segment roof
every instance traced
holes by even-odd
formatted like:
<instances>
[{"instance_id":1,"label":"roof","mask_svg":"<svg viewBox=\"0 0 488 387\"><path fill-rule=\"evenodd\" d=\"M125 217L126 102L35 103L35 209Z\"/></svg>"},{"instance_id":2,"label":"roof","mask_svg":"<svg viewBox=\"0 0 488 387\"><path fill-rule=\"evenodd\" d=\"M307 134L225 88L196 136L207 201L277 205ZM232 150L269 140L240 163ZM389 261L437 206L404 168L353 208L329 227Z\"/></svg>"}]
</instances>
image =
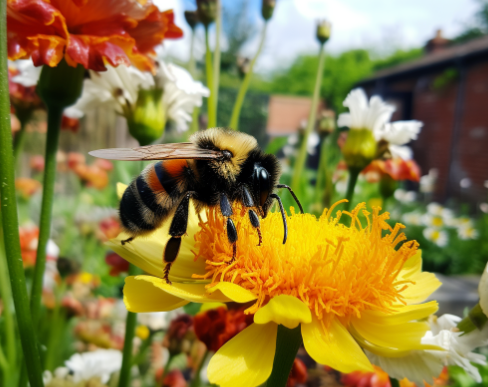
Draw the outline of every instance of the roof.
<instances>
[{"instance_id":1,"label":"roof","mask_svg":"<svg viewBox=\"0 0 488 387\"><path fill-rule=\"evenodd\" d=\"M277 95L270 96L268 111L268 118L266 131L269 136L281 136L296 133L298 130L308 118L312 104L312 98L308 97L287 96ZM318 105L318 110L319 112L322 108L321 104Z\"/></svg>"},{"instance_id":2,"label":"roof","mask_svg":"<svg viewBox=\"0 0 488 387\"><path fill-rule=\"evenodd\" d=\"M485 53L488 53L488 36L484 36L484 37L470 41L466 43L452 46L427 55L419 59L401 64L397 66L378 71L372 76L360 82L361 85L378 79L392 77L402 74L411 73L431 67L443 65L448 65L461 59L470 57Z\"/></svg>"}]
</instances>

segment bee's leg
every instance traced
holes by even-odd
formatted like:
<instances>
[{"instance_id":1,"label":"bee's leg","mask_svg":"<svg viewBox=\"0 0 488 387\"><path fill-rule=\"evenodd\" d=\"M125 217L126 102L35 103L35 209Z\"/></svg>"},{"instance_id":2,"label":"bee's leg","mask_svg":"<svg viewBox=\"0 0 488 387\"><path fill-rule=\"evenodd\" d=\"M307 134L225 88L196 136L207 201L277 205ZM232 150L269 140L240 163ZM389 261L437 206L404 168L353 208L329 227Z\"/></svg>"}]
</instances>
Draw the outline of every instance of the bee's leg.
<instances>
[{"instance_id":1,"label":"bee's leg","mask_svg":"<svg viewBox=\"0 0 488 387\"><path fill-rule=\"evenodd\" d=\"M260 223L259 218L255 211L253 210L249 210L249 212L248 212L251 224L254 228L256 228L258 234L259 242L258 246L260 246L262 242L262 237L260 227ZM253 199L246 186L242 186L242 197L243 203L245 207L255 207Z\"/></svg>"},{"instance_id":2,"label":"bee's leg","mask_svg":"<svg viewBox=\"0 0 488 387\"><path fill-rule=\"evenodd\" d=\"M279 184L275 187L279 189L284 188L288 189L290 193L294 199L295 201L298 205L302 214L304 213L303 208L299 200L291 188L287 185L281 184Z\"/></svg>"},{"instance_id":3,"label":"bee's leg","mask_svg":"<svg viewBox=\"0 0 488 387\"><path fill-rule=\"evenodd\" d=\"M124 244L132 242L135 238L134 236L130 237L128 239L124 240L121 241L121 245L126 245Z\"/></svg>"},{"instance_id":4,"label":"bee's leg","mask_svg":"<svg viewBox=\"0 0 488 387\"><path fill-rule=\"evenodd\" d=\"M164 268L164 278L167 284L171 284L169 277L169 273L171 266L177 258L181 244L181 237L186 234L188 222L189 208L190 199L196 192L187 192L179 204L175 212L170 228L169 233L171 237L166 246L164 253L163 260L166 264Z\"/></svg>"},{"instance_id":5,"label":"bee's leg","mask_svg":"<svg viewBox=\"0 0 488 387\"><path fill-rule=\"evenodd\" d=\"M282 217L284 228L284 235L283 244L285 244L287 239L288 229L287 225L286 216L280 197L276 194L275 195L274 193L270 195L270 197L276 199L279 205L280 210Z\"/></svg>"},{"instance_id":6,"label":"bee's leg","mask_svg":"<svg viewBox=\"0 0 488 387\"><path fill-rule=\"evenodd\" d=\"M231 204L226 194L221 192L220 199L220 209L223 216L227 218L226 224L227 228L227 234L229 242L232 244L233 250L233 255L231 260L226 263L230 264L234 262L236 257L237 248L236 244L237 240L237 231L235 226L230 216L232 216L233 212Z\"/></svg>"},{"instance_id":7,"label":"bee's leg","mask_svg":"<svg viewBox=\"0 0 488 387\"><path fill-rule=\"evenodd\" d=\"M237 247L236 243L238 238L237 231L235 226L231 218L227 218L227 234L229 242L232 244L233 250L233 254L232 259L228 262L226 263L231 264L236 260Z\"/></svg>"}]
</instances>

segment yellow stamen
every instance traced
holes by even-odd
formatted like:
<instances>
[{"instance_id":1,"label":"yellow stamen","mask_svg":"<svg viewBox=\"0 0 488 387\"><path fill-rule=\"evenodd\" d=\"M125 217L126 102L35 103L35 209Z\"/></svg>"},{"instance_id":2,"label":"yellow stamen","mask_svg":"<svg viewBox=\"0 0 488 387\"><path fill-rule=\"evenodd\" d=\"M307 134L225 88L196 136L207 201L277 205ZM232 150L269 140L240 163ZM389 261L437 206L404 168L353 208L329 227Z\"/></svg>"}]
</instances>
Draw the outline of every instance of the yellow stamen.
<instances>
[{"instance_id":1,"label":"yellow stamen","mask_svg":"<svg viewBox=\"0 0 488 387\"><path fill-rule=\"evenodd\" d=\"M330 313L339 317L346 323L350 317L360 317L362 310L393 311L395 307L405 303L401 293L413 282L398 278L404 263L417 252L418 246L417 242L405 242L399 248L395 247L407 238L399 231L406 227L398 223L393 229L386 221L389 217L388 213L380 213L380 208L374 206L372 214L365 210L364 202L350 212L337 212L337 218L331 218L332 209L342 201L323 213L319 219L309 214L293 214L287 218L289 233L288 241L283 245L283 225L280 213L272 213L260 223L264 243L257 247L255 231L246 216L237 216L233 218L238 231L237 252L236 260L230 265L225 264L232 255L232 245L228 242L223 218L218 210L210 209L207 222L196 235L196 258L205 260L207 273L203 275L193 275L194 278L212 278L209 288L222 281L233 282L257 295L257 302L246 312L254 313L272 298L282 294L294 296L303 301L318 318L322 319ZM350 227L337 223L342 213L352 217ZM363 227L358 215L366 217L367 227ZM234 214L245 214L238 204ZM390 231L388 235L383 235L386 230Z\"/></svg>"}]
</instances>

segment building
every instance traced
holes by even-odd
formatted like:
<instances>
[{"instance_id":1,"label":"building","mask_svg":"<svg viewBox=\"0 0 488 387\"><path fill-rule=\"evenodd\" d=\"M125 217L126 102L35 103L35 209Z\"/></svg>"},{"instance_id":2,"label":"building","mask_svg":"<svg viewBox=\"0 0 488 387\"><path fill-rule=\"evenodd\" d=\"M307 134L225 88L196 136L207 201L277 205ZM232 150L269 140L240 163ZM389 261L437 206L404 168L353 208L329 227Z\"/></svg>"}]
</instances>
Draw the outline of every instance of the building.
<instances>
[{"instance_id":1,"label":"building","mask_svg":"<svg viewBox=\"0 0 488 387\"><path fill-rule=\"evenodd\" d=\"M438 31L436 37L428 42L425 47L425 55L419 59L377 72L371 77L360 82L358 86L363 87L369 95L378 94L397 106L394 120L405 120L416 119L424 122L424 126L418 140L411 143L415 158L425 174L434 167L439 173L434 199L441 201L453 198L471 202L487 202L488 191L485 183L488 179L488 36L457 45L453 45Z\"/></svg>"}]
</instances>

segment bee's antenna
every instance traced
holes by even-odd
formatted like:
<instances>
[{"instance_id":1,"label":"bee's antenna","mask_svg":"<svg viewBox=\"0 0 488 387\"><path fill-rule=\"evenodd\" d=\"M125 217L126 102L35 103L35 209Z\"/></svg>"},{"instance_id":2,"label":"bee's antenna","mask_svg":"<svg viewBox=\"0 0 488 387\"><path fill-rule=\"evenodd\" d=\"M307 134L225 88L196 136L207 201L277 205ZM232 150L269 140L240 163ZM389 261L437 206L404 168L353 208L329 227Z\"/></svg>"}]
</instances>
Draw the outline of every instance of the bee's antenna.
<instances>
[{"instance_id":1,"label":"bee's antenna","mask_svg":"<svg viewBox=\"0 0 488 387\"><path fill-rule=\"evenodd\" d=\"M287 240L288 229L287 225L286 216L280 197L276 194L272 193L274 194L270 194L270 197L276 199L279 205L282 218L284 226L284 235L283 244L285 244Z\"/></svg>"},{"instance_id":2,"label":"bee's antenna","mask_svg":"<svg viewBox=\"0 0 488 387\"><path fill-rule=\"evenodd\" d=\"M287 185L281 184L279 184L275 187L279 189L284 188L288 189L290 193L294 199L296 203L297 203L302 214L304 214L304 211L302 206L299 200L291 188Z\"/></svg>"}]
</instances>

